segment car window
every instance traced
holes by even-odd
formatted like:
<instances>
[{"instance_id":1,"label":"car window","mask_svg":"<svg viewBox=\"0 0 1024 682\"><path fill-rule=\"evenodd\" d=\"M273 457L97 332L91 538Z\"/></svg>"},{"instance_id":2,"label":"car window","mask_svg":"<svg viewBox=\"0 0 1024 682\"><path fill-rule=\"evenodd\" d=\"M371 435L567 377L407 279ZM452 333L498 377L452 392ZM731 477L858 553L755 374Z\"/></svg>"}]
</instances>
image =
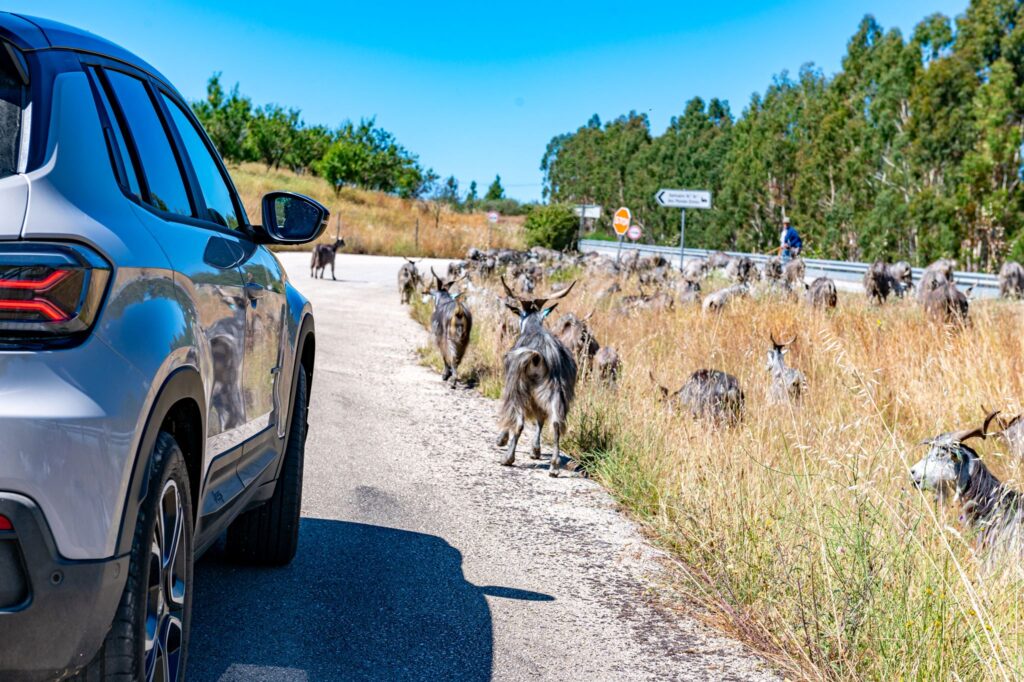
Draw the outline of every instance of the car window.
<instances>
[{"instance_id":1,"label":"car window","mask_svg":"<svg viewBox=\"0 0 1024 682\"><path fill-rule=\"evenodd\" d=\"M219 165L210 152L201 135L189 117L176 102L165 94L161 93L172 120L178 131L194 170L209 214L208 218L219 225L233 229L238 227L239 221L232 192L224 178Z\"/></svg>"},{"instance_id":2,"label":"car window","mask_svg":"<svg viewBox=\"0 0 1024 682\"><path fill-rule=\"evenodd\" d=\"M23 81L13 60L13 54L0 43L0 177L6 177L17 173L22 119L26 99L26 85Z\"/></svg>"},{"instance_id":3,"label":"car window","mask_svg":"<svg viewBox=\"0 0 1024 682\"><path fill-rule=\"evenodd\" d=\"M122 109L128 128L135 143L148 188L148 195L145 200L159 210L187 216L194 216L183 177L169 139L144 83L140 80L117 71L107 71L113 91Z\"/></svg>"},{"instance_id":4,"label":"car window","mask_svg":"<svg viewBox=\"0 0 1024 682\"><path fill-rule=\"evenodd\" d=\"M110 126L111 135L116 149L111 150L113 154L117 154L120 159L113 159L115 173L119 175L119 180L132 195L141 200L142 194L136 170L124 137L124 132L113 110L105 89L100 81L96 79L96 89L100 102Z\"/></svg>"}]
</instances>

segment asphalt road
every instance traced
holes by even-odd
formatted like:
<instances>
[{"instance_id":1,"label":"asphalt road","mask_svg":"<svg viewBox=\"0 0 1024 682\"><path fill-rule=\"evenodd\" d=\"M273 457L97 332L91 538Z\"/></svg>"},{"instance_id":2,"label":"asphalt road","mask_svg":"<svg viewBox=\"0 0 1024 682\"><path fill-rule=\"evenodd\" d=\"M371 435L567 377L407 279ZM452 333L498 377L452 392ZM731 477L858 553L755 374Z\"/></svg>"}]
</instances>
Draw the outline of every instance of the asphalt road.
<instances>
[{"instance_id":1,"label":"asphalt road","mask_svg":"<svg viewBox=\"0 0 1024 682\"><path fill-rule=\"evenodd\" d=\"M217 546L197 564L189 680L488 680L770 679L767 669L739 645L656 603L659 558L595 483L578 477L549 478L545 463L524 459L511 469L496 464L494 403L469 390L445 388L437 374L417 364L415 350L427 336L400 305L394 279L401 259L338 255L338 281L309 279L307 253L282 254L289 273L315 306L317 344L298 556L288 568L256 569L232 565Z\"/></svg>"}]
</instances>

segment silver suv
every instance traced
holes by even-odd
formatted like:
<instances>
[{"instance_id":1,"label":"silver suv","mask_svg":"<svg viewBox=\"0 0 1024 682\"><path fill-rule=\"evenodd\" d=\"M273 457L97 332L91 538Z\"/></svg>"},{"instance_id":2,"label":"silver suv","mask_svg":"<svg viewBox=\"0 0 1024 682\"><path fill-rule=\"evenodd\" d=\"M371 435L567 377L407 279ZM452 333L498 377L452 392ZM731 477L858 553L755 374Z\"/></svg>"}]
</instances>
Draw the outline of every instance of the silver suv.
<instances>
[{"instance_id":1,"label":"silver suv","mask_svg":"<svg viewBox=\"0 0 1024 682\"><path fill-rule=\"evenodd\" d=\"M150 65L112 43L60 23L0 12L0 679L183 679L190 624L194 559L226 531L226 550L239 560L272 566L288 563L296 552L309 392L313 375L314 333L310 304L292 285L267 245L304 243L318 238L329 219L325 207L300 195L277 191L262 198L262 225L251 224L219 156L178 91Z\"/></svg>"}]
</instances>

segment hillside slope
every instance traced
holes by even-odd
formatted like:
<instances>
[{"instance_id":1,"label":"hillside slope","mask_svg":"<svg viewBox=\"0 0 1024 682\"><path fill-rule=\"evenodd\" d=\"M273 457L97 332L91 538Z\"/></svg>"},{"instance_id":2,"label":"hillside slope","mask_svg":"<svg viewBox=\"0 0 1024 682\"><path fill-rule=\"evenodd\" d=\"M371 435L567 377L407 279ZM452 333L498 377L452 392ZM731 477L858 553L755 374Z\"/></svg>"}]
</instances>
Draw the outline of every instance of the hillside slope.
<instances>
[{"instance_id":1,"label":"hillside slope","mask_svg":"<svg viewBox=\"0 0 1024 682\"><path fill-rule=\"evenodd\" d=\"M320 241L324 243L332 243L339 228L348 252L407 256L462 257L470 246L485 247L489 241L493 247L522 247L522 217L503 217L491 229L484 213L459 213L431 201L409 200L383 193L344 187L337 195L328 183L320 178L308 175L300 176L286 170L266 170L262 164L246 163L230 166L229 170L242 198L251 221L259 221L261 196L272 190L294 191L312 197L329 208L332 216L330 225Z\"/></svg>"}]
</instances>

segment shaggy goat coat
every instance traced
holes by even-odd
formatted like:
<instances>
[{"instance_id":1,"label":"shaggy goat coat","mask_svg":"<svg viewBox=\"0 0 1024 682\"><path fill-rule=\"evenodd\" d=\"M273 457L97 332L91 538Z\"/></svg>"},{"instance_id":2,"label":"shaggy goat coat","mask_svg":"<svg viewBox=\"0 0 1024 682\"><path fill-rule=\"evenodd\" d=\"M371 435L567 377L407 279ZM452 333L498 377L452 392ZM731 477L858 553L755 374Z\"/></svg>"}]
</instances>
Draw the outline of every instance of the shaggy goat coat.
<instances>
[{"instance_id":1,"label":"shaggy goat coat","mask_svg":"<svg viewBox=\"0 0 1024 682\"><path fill-rule=\"evenodd\" d=\"M569 350L556 337L543 327L541 315L534 312L523 321L521 334L513 347L504 357L505 384L503 389L499 411L499 427L501 431L520 432L527 418L541 425L549 421L559 433L563 432L567 414L574 397L577 374L577 365Z\"/></svg>"},{"instance_id":2,"label":"shaggy goat coat","mask_svg":"<svg viewBox=\"0 0 1024 682\"><path fill-rule=\"evenodd\" d=\"M433 292L435 308L431 318L431 330L433 339L441 355L444 365L443 380L456 379L458 366L461 362L469 343L472 324L472 316L467 306L446 291L438 290Z\"/></svg>"},{"instance_id":3,"label":"shaggy goat coat","mask_svg":"<svg viewBox=\"0 0 1024 682\"><path fill-rule=\"evenodd\" d=\"M422 278L414 262L407 260L402 265L399 270L397 278L401 304L408 304L418 288L423 285Z\"/></svg>"}]
</instances>

